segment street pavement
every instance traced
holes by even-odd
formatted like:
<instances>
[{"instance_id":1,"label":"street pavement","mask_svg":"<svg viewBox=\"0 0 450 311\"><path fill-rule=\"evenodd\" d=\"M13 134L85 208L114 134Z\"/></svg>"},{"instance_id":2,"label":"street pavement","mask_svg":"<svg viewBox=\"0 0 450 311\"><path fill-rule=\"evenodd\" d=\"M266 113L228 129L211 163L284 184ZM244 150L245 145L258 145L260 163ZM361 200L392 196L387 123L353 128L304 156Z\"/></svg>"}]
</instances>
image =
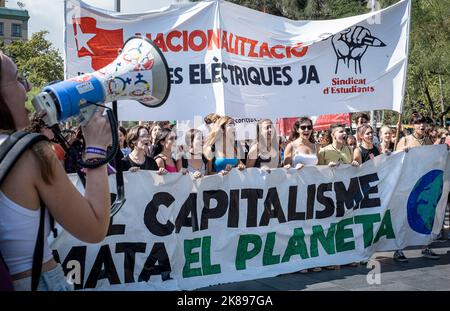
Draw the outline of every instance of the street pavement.
<instances>
[{"instance_id":1,"label":"street pavement","mask_svg":"<svg viewBox=\"0 0 450 311\"><path fill-rule=\"evenodd\" d=\"M441 258L436 260L421 257L420 247L409 247L404 252L409 261L405 263L399 263L392 260L393 252L383 252L375 253L372 258L377 260L381 267L380 284L368 284L367 275L373 268L367 268L364 264L357 267L342 266L339 270L324 270L320 272L295 273L280 275L275 277L217 285L199 289L199 291L450 291L450 240L431 243L431 247ZM445 230L445 238L448 234L448 230Z\"/></svg>"}]
</instances>

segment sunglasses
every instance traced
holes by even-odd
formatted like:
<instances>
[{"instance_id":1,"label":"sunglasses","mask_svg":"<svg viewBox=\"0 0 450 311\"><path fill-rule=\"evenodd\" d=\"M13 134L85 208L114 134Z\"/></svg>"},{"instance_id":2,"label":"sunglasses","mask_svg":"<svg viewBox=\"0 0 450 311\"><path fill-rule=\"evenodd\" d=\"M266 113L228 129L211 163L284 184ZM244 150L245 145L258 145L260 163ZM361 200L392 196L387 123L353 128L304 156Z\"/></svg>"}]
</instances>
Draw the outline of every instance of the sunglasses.
<instances>
[{"instance_id":1,"label":"sunglasses","mask_svg":"<svg viewBox=\"0 0 450 311\"><path fill-rule=\"evenodd\" d=\"M305 131L306 129L311 130L314 128L310 125L306 126L307 125L301 125L300 128L301 130Z\"/></svg>"}]
</instances>

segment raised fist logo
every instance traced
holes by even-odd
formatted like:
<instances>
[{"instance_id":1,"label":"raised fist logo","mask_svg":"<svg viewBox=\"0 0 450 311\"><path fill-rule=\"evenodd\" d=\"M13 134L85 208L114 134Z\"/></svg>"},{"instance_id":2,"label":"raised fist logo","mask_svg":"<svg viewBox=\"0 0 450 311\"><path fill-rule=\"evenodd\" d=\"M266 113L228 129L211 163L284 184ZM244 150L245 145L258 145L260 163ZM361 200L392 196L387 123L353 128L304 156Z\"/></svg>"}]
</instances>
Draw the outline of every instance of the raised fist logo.
<instances>
[{"instance_id":1,"label":"raised fist logo","mask_svg":"<svg viewBox=\"0 0 450 311\"><path fill-rule=\"evenodd\" d=\"M351 60L353 60L355 74L362 73L361 64L361 59L369 46L374 47L382 47L387 46L380 39L373 37L368 29L360 26L355 26L333 36L332 39L332 44L337 57L335 72L336 74L338 72L339 64L341 61L348 66L346 67L350 69Z\"/></svg>"}]
</instances>

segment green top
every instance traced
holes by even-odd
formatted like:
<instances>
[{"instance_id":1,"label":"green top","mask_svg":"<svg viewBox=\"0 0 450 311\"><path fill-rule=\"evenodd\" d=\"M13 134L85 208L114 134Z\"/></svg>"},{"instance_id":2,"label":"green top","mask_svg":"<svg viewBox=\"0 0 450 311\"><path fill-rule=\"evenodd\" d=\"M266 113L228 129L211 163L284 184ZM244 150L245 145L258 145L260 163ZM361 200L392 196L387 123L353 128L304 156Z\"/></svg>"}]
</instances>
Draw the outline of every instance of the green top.
<instances>
[{"instance_id":1,"label":"green top","mask_svg":"<svg viewBox=\"0 0 450 311\"><path fill-rule=\"evenodd\" d=\"M319 158L318 165L327 165L331 162L346 164L351 164L351 163L353 159L353 154L351 150L348 146L343 146L341 150L336 150L332 144L329 145L320 149L318 157Z\"/></svg>"},{"instance_id":2,"label":"green top","mask_svg":"<svg viewBox=\"0 0 450 311\"><path fill-rule=\"evenodd\" d=\"M5 19L13 19L17 20L28 21L28 20L30 17L27 10L14 9L8 8L0 7L0 18Z\"/></svg>"}]
</instances>

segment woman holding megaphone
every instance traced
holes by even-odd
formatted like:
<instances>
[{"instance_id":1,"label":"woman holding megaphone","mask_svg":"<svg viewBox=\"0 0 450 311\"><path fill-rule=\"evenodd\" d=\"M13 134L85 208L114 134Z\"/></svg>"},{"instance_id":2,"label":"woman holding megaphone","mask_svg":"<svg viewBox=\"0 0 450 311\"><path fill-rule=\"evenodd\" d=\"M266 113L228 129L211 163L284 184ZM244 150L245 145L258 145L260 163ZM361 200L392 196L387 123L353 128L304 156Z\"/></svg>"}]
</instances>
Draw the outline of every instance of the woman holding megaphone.
<instances>
[{"instance_id":1,"label":"woman holding megaphone","mask_svg":"<svg viewBox=\"0 0 450 311\"><path fill-rule=\"evenodd\" d=\"M89 243L98 243L105 238L109 224L110 198L106 165L87 170L85 196L81 195L68 178L61 164L57 159L49 142L42 141L35 144L21 155L0 186L0 250L13 281L15 290L30 290L34 249L39 225L41 206L45 206L58 223L76 238ZM10 58L0 52L0 147L14 132L26 128L29 124L25 103L31 85L18 75L17 68ZM104 157L102 150L106 150L111 143L111 131L107 118L102 116L102 110L98 110L92 119L83 129L86 145L84 160L88 162ZM72 287L66 282L62 268L54 259L46 238L44 238L42 269L37 290L68 290ZM50 233L47 224L44 231L45 237ZM47 212L44 216L48 225L49 216Z\"/></svg>"}]
</instances>

